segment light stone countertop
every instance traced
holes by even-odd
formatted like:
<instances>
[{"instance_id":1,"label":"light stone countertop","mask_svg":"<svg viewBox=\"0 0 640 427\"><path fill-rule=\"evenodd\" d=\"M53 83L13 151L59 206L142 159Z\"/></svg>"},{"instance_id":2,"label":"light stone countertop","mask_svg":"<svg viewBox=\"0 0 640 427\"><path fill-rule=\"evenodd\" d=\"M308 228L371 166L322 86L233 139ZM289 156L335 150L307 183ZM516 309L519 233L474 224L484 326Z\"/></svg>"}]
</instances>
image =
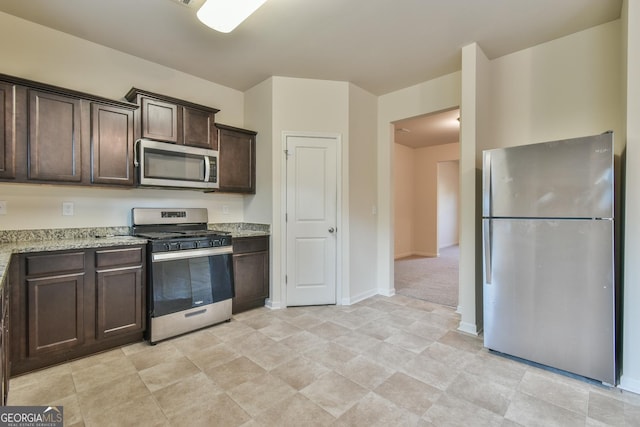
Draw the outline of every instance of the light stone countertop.
<instances>
[{"instance_id":1,"label":"light stone countertop","mask_svg":"<svg viewBox=\"0 0 640 427\"><path fill-rule=\"evenodd\" d=\"M209 230L216 230L231 233L232 238L254 237L261 236L270 236L270 229L269 225L262 224L242 223L215 223L208 225Z\"/></svg>"},{"instance_id":2,"label":"light stone countertop","mask_svg":"<svg viewBox=\"0 0 640 427\"><path fill-rule=\"evenodd\" d=\"M0 231L0 291L4 285L12 254L49 251L131 245L146 244L146 239L130 236L130 227L100 227L96 228L58 229L24 230L10 230ZM233 238L264 236L270 236L270 226L263 224L239 223L216 223L208 225L209 229L229 232Z\"/></svg>"}]
</instances>

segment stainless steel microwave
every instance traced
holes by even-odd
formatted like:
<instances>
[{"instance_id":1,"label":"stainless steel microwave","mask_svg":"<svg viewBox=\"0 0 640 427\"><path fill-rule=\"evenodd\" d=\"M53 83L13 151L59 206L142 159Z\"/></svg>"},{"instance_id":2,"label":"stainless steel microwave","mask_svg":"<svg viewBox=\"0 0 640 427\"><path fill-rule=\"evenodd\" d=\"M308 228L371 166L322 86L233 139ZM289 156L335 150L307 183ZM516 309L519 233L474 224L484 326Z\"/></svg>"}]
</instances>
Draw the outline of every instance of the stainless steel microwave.
<instances>
[{"instance_id":1,"label":"stainless steel microwave","mask_svg":"<svg viewBox=\"0 0 640 427\"><path fill-rule=\"evenodd\" d=\"M207 149L174 144L145 139L141 139L137 141L135 166L138 170L138 182L140 186L155 187L186 188L206 190L219 189L218 178L218 151Z\"/></svg>"}]
</instances>

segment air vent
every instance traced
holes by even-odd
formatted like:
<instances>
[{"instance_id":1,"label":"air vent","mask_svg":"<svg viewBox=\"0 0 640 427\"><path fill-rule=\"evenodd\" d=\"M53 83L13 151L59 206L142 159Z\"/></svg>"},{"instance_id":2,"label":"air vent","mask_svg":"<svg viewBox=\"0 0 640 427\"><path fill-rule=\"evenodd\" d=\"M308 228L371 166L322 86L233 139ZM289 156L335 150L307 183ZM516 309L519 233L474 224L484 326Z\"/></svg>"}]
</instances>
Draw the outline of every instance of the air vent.
<instances>
[{"instance_id":1,"label":"air vent","mask_svg":"<svg viewBox=\"0 0 640 427\"><path fill-rule=\"evenodd\" d=\"M172 0L175 2L185 6L192 6L195 2L196 4L196 0Z\"/></svg>"}]
</instances>

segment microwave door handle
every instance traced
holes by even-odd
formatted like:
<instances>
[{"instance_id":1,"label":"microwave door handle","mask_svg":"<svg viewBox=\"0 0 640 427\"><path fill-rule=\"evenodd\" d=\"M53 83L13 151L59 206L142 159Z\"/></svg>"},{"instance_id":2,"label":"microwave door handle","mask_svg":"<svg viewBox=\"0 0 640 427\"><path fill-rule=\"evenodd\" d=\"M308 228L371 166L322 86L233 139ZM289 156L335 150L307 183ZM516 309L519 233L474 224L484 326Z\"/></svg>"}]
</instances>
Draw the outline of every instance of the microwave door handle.
<instances>
[{"instance_id":1,"label":"microwave door handle","mask_svg":"<svg viewBox=\"0 0 640 427\"><path fill-rule=\"evenodd\" d=\"M209 182L210 178L211 168L210 164L210 160L209 156L205 156L204 158L205 164L205 175L204 180L205 182Z\"/></svg>"},{"instance_id":2,"label":"microwave door handle","mask_svg":"<svg viewBox=\"0 0 640 427\"><path fill-rule=\"evenodd\" d=\"M134 148L134 165L135 167L139 167L139 153L138 153L141 140L139 139L135 141Z\"/></svg>"}]
</instances>

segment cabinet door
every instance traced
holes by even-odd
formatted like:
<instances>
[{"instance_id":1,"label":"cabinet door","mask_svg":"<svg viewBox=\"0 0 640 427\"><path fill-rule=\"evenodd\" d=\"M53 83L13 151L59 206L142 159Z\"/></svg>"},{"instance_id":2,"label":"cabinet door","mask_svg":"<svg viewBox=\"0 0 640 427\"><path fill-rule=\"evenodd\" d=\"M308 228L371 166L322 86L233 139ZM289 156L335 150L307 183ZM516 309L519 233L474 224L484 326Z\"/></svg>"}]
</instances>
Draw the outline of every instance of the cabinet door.
<instances>
[{"instance_id":1,"label":"cabinet door","mask_svg":"<svg viewBox=\"0 0 640 427\"><path fill-rule=\"evenodd\" d=\"M175 104L154 99L155 98L142 97L141 102L141 108L142 122L141 126L142 132L142 138L146 138L175 143L179 142L178 125L178 106Z\"/></svg>"},{"instance_id":2,"label":"cabinet door","mask_svg":"<svg viewBox=\"0 0 640 427\"><path fill-rule=\"evenodd\" d=\"M232 303L232 309L233 313L240 312L252 308L264 306L264 302L269 293L269 255L268 251L234 254L233 258L234 268L234 276L235 296Z\"/></svg>"},{"instance_id":3,"label":"cabinet door","mask_svg":"<svg viewBox=\"0 0 640 427\"><path fill-rule=\"evenodd\" d=\"M15 144L13 124L13 85L8 83L0 82L0 178L15 178Z\"/></svg>"},{"instance_id":4,"label":"cabinet door","mask_svg":"<svg viewBox=\"0 0 640 427\"><path fill-rule=\"evenodd\" d=\"M7 342L5 321L7 318L5 311L4 290L0 294L0 306L1 310L0 319L0 405L6 405L7 379L9 375L6 364L7 360ZM5 283L2 287L6 287Z\"/></svg>"},{"instance_id":5,"label":"cabinet door","mask_svg":"<svg viewBox=\"0 0 640 427\"><path fill-rule=\"evenodd\" d=\"M186 107L182 107L183 117L183 144L185 145L217 150L217 142L216 133L214 127L214 115L207 111Z\"/></svg>"},{"instance_id":6,"label":"cabinet door","mask_svg":"<svg viewBox=\"0 0 640 427\"><path fill-rule=\"evenodd\" d=\"M28 178L33 180L79 182L82 178L81 153L80 99L31 90L29 94L29 153Z\"/></svg>"},{"instance_id":7,"label":"cabinet door","mask_svg":"<svg viewBox=\"0 0 640 427\"><path fill-rule=\"evenodd\" d=\"M221 128L219 131L218 141L219 145L219 190L222 191L244 193L255 193L255 133L246 133L240 130L236 130Z\"/></svg>"},{"instance_id":8,"label":"cabinet door","mask_svg":"<svg viewBox=\"0 0 640 427\"><path fill-rule=\"evenodd\" d=\"M96 315L96 339L102 339L143 330L143 293L142 266L108 270L96 270L96 296L97 300Z\"/></svg>"},{"instance_id":9,"label":"cabinet door","mask_svg":"<svg viewBox=\"0 0 640 427\"><path fill-rule=\"evenodd\" d=\"M10 374L9 343L9 313L8 304L5 303L5 309L2 322L2 349L0 350L2 359L2 386L3 392L1 397L2 405L6 405L8 395Z\"/></svg>"},{"instance_id":10,"label":"cabinet door","mask_svg":"<svg viewBox=\"0 0 640 427\"><path fill-rule=\"evenodd\" d=\"M30 279L26 279L28 294L27 298L28 320L28 357L34 357L55 352L68 350L81 345L84 341L84 326L83 322L84 314L84 273L77 273L73 274Z\"/></svg>"},{"instance_id":11,"label":"cabinet door","mask_svg":"<svg viewBox=\"0 0 640 427\"><path fill-rule=\"evenodd\" d=\"M92 160L91 177L92 183L133 186L133 144L133 112L127 109L93 103L91 109L91 146Z\"/></svg>"}]
</instances>

